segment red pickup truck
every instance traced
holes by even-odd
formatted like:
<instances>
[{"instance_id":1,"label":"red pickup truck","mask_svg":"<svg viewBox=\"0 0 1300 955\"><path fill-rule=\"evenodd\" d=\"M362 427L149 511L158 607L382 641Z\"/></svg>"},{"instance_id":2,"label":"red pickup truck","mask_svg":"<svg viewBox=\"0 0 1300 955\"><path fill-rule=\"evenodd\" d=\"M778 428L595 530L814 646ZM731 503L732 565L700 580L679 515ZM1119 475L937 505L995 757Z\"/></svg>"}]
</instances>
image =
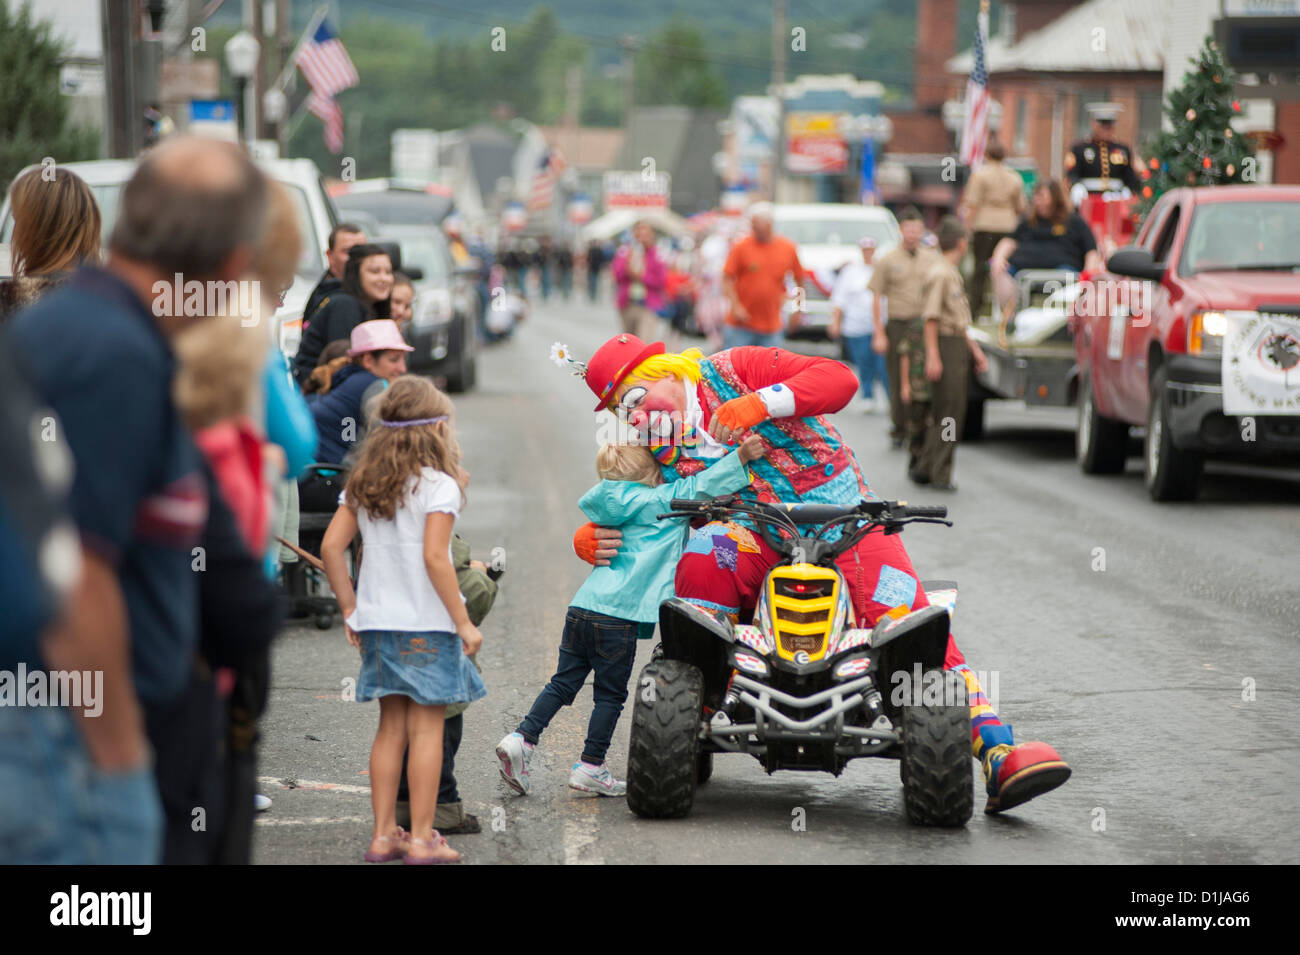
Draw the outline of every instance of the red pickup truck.
<instances>
[{"instance_id":1,"label":"red pickup truck","mask_svg":"<svg viewBox=\"0 0 1300 955\"><path fill-rule=\"evenodd\" d=\"M1145 483L1153 500L1194 499L1207 456L1300 464L1300 187L1243 185L1173 190L1161 197L1141 227L1136 243L1111 255L1105 272L1091 277L1076 303L1071 321L1079 370L1077 460L1087 474L1119 473L1125 468L1130 426L1145 427Z\"/></svg>"}]
</instances>

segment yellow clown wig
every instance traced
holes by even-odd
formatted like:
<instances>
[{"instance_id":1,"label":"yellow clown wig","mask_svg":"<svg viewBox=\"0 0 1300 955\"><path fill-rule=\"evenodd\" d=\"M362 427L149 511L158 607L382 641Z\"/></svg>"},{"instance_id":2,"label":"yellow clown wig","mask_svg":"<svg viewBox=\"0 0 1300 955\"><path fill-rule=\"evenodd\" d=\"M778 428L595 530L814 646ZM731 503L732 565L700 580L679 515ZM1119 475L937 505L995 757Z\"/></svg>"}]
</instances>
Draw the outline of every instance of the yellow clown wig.
<instances>
[{"instance_id":1,"label":"yellow clown wig","mask_svg":"<svg viewBox=\"0 0 1300 955\"><path fill-rule=\"evenodd\" d=\"M637 365L624 380L624 384L642 383L670 377L683 377L694 384L699 382L701 378L699 363L706 357L699 348L691 348L679 354L665 353L650 356Z\"/></svg>"}]
</instances>

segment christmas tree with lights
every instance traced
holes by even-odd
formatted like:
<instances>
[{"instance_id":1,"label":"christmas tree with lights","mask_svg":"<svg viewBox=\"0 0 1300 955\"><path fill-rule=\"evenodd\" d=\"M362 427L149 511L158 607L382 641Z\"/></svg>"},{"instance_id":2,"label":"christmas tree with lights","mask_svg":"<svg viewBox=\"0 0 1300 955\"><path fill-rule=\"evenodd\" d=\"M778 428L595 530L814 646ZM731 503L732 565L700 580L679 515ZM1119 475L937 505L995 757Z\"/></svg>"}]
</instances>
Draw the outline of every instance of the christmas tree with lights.
<instances>
[{"instance_id":1,"label":"christmas tree with lights","mask_svg":"<svg viewBox=\"0 0 1300 955\"><path fill-rule=\"evenodd\" d=\"M1140 213L1144 216L1166 190L1184 186L1202 186L1255 181L1256 172L1253 146L1246 137L1233 130L1231 120L1240 115L1241 104L1233 95L1234 74L1224 61L1214 41L1208 37L1197 57L1190 61L1196 68L1184 74L1183 84L1167 96L1164 109L1173 129L1162 132L1149 151L1150 155L1141 171L1144 183L1141 193Z\"/></svg>"}]
</instances>

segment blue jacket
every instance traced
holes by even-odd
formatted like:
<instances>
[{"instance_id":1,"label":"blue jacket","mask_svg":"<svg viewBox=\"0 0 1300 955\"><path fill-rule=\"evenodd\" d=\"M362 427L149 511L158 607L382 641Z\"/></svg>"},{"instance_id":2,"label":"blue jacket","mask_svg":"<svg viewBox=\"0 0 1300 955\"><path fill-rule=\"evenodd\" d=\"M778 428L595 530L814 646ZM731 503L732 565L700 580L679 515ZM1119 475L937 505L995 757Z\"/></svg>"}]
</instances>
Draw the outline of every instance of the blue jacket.
<instances>
[{"instance_id":1,"label":"blue jacket","mask_svg":"<svg viewBox=\"0 0 1300 955\"><path fill-rule=\"evenodd\" d=\"M329 392L314 397L310 404L319 437L315 461L322 463L342 464L346 455L360 444L365 432L365 424L362 412L363 395L372 385L383 380L357 365L349 364L340 369L334 376Z\"/></svg>"},{"instance_id":2,"label":"blue jacket","mask_svg":"<svg viewBox=\"0 0 1300 955\"><path fill-rule=\"evenodd\" d=\"M608 566L596 566L572 600L570 605L626 620L652 624L657 621L659 605L674 595L675 568L682 555L685 536L684 519L656 520L656 515L667 511L673 498L696 498L738 491L750 484L750 474L734 450L698 474L653 488L631 481L603 480L580 498L579 506L590 520L603 526L622 529L623 544Z\"/></svg>"}]
</instances>

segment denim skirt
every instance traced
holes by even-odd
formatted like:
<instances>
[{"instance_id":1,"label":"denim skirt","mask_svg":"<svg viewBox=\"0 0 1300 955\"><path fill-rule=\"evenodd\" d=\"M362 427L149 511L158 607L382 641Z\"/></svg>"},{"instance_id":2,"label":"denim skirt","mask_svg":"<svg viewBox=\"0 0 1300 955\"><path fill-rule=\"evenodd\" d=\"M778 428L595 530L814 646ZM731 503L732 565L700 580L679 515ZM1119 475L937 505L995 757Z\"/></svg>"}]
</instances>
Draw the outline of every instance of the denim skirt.
<instances>
[{"instance_id":1,"label":"denim skirt","mask_svg":"<svg viewBox=\"0 0 1300 955\"><path fill-rule=\"evenodd\" d=\"M467 703L485 696L486 689L481 677L462 649L460 636L451 632L435 631L423 632L370 630L359 633L362 646L362 663L355 699L362 703L388 695L403 695L422 705Z\"/></svg>"}]
</instances>

